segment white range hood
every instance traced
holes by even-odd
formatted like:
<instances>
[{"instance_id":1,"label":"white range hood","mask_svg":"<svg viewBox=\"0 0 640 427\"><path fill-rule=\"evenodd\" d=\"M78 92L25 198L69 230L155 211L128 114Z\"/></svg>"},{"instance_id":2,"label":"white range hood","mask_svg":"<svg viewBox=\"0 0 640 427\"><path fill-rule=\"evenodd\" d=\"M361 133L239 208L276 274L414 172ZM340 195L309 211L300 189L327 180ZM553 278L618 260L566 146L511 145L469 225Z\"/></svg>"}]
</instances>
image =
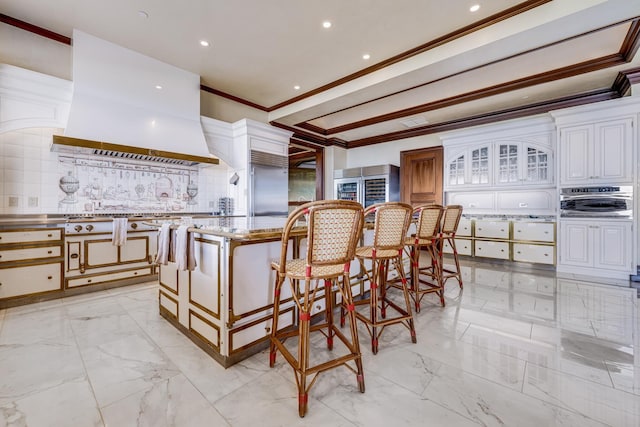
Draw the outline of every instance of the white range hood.
<instances>
[{"instance_id":1,"label":"white range hood","mask_svg":"<svg viewBox=\"0 0 640 427\"><path fill-rule=\"evenodd\" d=\"M55 148L61 150L88 148L95 154L107 154L117 152L124 152L137 156L147 156L146 160L165 157L188 158L195 162L219 163L217 159L209 152L200 121L200 77L194 74L77 30L73 31L73 93L68 122L63 137L53 141Z\"/></svg>"}]
</instances>

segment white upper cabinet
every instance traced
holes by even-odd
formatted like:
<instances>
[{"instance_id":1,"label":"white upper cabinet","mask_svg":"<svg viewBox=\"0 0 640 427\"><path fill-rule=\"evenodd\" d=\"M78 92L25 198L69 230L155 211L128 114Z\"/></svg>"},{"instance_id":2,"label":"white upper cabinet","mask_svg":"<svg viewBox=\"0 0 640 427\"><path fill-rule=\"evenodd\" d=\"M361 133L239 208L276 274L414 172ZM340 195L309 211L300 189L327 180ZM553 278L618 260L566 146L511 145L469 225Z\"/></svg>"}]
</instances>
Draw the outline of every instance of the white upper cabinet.
<instances>
[{"instance_id":1,"label":"white upper cabinet","mask_svg":"<svg viewBox=\"0 0 640 427\"><path fill-rule=\"evenodd\" d=\"M484 189L529 186L548 187L554 185L553 174L554 167L553 158L553 143L554 130L550 120L537 118L504 124L499 124L450 134L442 138L445 151L445 190L454 191L464 188L480 188Z\"/></svg>"},{"instance_id":2,"label":"white upper cabinet","mask_svg":"<svg viewBox=\"0 0 640 427\"><path fill-rule=\"evenodd\" d=\"M498 142L496 145L496 157L495 180L495 185L540 184L547 184L551 183L552 175L551 171L552 159L552 153L550 149L527 143L521 142Z\"/></svg>"},{"instance_id":3,"label":"white upper cabinet","mask_svg":"<svg viewBox=\"0 0 640 427\"><path fill-rule=\"evenodd\" d=\"M632 165L633 147L632 136L633 122L632 118L620 118L589 124L560 128L560 155L561 159L560 176L561 185L613 183L614 182L633 182Z\"/></svg>"}]
</instances>

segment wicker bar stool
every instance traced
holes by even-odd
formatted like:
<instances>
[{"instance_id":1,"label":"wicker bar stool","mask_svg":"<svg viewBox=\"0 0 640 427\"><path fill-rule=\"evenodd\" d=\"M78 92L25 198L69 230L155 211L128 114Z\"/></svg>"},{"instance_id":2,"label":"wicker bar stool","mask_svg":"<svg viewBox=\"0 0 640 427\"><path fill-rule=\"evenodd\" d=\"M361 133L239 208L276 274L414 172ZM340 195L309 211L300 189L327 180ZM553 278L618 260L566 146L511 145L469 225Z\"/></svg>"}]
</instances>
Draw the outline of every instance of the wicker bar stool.
<instances>
[{"instance_id":1,"label":"wicker bar stool","mask_svg":"<svg viewBox=\"0 0 640 427\"><path fill-rule=\"evenodd\" d=\"M421 301L425 294L435 292L440 298L441 305L445 307L444 294L444 283L442 279L442 252L439 242L439 234L444 208L440 205L433 204L429 205L419 206L414 209L414 215L418 216L415 235L406 239L405 244L409 247L411 262L411 281L410 294L414 301L416 313L421 311ZM421 251L427 253L428 261L420 265Z\"/></svg>"},{"instance_id":2,"label":"wicker bar stool","mask_svg":"<svg viewBox=\"0 0 640 427\"><path fill-rule=\"evenodd\" d=\"M356 312L356 317L365 324L371 337L371 348L373 353L377 355L379 338L385 328L393 324L402 324L409 329L412 342L416 344L416 336L407 282L402 261L405 238L411 221L412 207L403 203L391 202L372 205L365 210L365 216L375 214L372 245L357 247L356 256L359 260L363 271L370 284L370 295L367 299L355 301L356 305L368 304L369 308L369 314ZM387 295L387 287L394 286L391 281L387 282L390 262L399 274L399 287L403 290L404 307L400 306ZM387 317L387 307L394 308L394 317ZM370 271L365 265L365 259L371 262ZM341 321L344 319L345 307L343 303Z\"/></svg>"},{"instance_id":3,"label":"wicker bar stool","mask_svg":"<svg viewBox=\"0 0 640 427\"><path fill-rule=\"evenodd\" d=\"M358 202L329 200L312 202L302 205L290 214L282 235L281 258L270 265L277 271L274 292L274 308L270 341L270 367L275 365L278 350L294 370L298 392L299 415L303 418L307 411L308 393L320 373L343 365L355 374L360 392L365 392L364 375L358 337L355 313L349 280L350 263L354 259L356 247L361 234L364 220L362 207ZM333 337L339 338L346 348L346 354L332 354L332 359L310 366L310 332L320 332L326 336L328 350L333 350ZM298 328L278 331L278 318L281 289L286 280L290 286L298 311ZM307 252L300 258L287 260L287 252L292 229L305 216L307 223ZM333 288L337 291L347 308L350 327L350 340L333 324ZM325 321L311 324L311 313L315 302L325 299ZM285 340L297 336L297 352L286 347ZM307 382L308 376L313 376L311 381Z\"/></svg>"},{"instance_id":4,"label":"wicker bar stool","mask_svg":"<svg viewBox=\"0 0 640 427\"><path fill-rule=\"evenodd\" d=\"M463 209L463 206L459 205L447 205L444 209L442 224L439 236L440 242L439 247L442 252L445 241L449 244L453 252L455 271L446 269L442 266L442 278L443 286L449 278L455 277L458 282L460 288L463 288L463 284L457 249L455 243L455 236L461 217ZM443 259L441 253L439 259Z\"/></svg>"}]
</instances>

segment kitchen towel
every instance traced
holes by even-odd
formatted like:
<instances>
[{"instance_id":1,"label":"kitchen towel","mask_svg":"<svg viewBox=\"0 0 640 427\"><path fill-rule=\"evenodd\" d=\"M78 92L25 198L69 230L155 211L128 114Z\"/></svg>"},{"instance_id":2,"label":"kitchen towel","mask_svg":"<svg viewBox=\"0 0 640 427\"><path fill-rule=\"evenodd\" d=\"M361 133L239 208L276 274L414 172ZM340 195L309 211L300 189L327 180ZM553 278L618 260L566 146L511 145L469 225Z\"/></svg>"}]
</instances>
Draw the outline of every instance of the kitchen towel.
<instances>
[{"instance_id":1,"label":"kitchen towel","mask_svg":"<svg viewBox=\"0 0 640 427\"><path fill-rule=\"evenodd\" d=\"M167 265L169 260L170 239L171 231L170 227L170 223L167 222L162 224L159 230L158 235L158 244L157 253L155 261L156 264L160 264Z\"/></svg>"},{"instance_id":2,"label":"kitchen towel","mask_svg":"<svg viewBox=\"0 0 640 427\"><path fill-rule=\"evenodd\" d=\"M180 225L176 231L175 261L177 265L177 270L194 270L196 266L195 255L195 239L193 233L188 232L189 225Z\"/></svg>"},{"instance_id":3,"label":"kitchen towel","mask_svg":"<svg viewBox=\"0 0 640 427\"><path fill-rule=\"evenodd\" d=\"M113 227L112 240L112 244L116 246L122 246L126 244L127 236L127 228L128 218L113 218Z\"/></svg>"}]
</instances>

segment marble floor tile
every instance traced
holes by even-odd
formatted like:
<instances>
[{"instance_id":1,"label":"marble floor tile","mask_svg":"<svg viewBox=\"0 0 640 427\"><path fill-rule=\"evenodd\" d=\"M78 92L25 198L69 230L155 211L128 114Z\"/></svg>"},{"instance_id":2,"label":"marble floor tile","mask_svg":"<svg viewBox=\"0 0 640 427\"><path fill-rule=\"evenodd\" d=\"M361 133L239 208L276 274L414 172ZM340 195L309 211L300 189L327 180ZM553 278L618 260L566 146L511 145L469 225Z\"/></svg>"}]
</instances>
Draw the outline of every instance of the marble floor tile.
<instances>
[{"instance_id":1,"label":"marble floor tile","mask_svg":"<svg viewBox=\"0 0 640 427\"><path fill-rule=\"evenodd\" d=\"M103 426L101 415L93 396L89 382L85 378L66 382L58 386L46 389L11 402L0 404L0 425L8 426L50 427L55 426Z\"/></svg>"},{"instance_id":2,"label":"marble floor tile","mask_svg":"<svg viewBox=\"0 0 640 427\"><path fill-rule=\"evenodd\" d=\"M158 314L158 284L148 283L0 310L0 427L9 426L193 425L246 426L357 426L422 425L551 426L636 426L640 415L640 309L636 290L575 277L557 278L550 269L518 269L506 264L463 260L464 289L453 278L445 285L445 308L435 294L425 295L420 313L413 312L418 343L412 343L407 328L394 324L382 333L378 355L372 355L369 336L362 322L358 326L367 391L359 393L354 373L343 367L322 373L310 390L308 415L299 419L294 373L281 355L272 369L266 349L228 368L223 368ZM311 340L311 363L317 363L345 350L340 343L330 352L322 335L314 334ZM296 348L296 339L287 340L288 348Z\"/></svg>"},{"instance_id":3,"label":"marble floor tile","mask_svg":"<svg viewBox=\"0 0 640 427\"><path fill-rule=\"evenodd\" d=\"M544 368L531 369L527 366L523 393L549 403L584 415L591 418L613 426L628 427L637 426L640 418L640 398L636 395L621 391L570 375Z\"/></svg>"},{"instance_id":4,"label":"marble floor tile","mask_svg":"<svg viewBox=\"0 0 640 427\"><path fill-rule=\"evenodd\" d=\"M426 398L433 400L446 408L472 420L482 426L520 426L524 427L559 426L604 426L604 425L579 413L570 411L520 393L515 393L507 388L450 366L442 365L422 395Z\"/></svg>"},{"instance_id":5,"label":"marble floor tile","mask_svg":"<svg viewBox=\"0 0 640 427\"><path fill-rule=\"evenodd\" d=\"M145 389L156 382L165 380L180 373L176 367L160 349L144 335L137 333L132 333L119 339L81 350L82 355L88 376L100 407L106 406L129 395Z\"/></svg>"},{"instance_id":6,"label":"marble floor tile","mask_svg":"<svg viewBox=\"0 0 640 427\"><path fill-rule=\"evenodd\" d=\"M231 426L182 374L155 383L149 388L126 397L101 409L105 424L109 426L128 427L147 426L152 427L163 427L184 426L201 427L214 426L218 427Z\"/></svg>"}]
</instances>

